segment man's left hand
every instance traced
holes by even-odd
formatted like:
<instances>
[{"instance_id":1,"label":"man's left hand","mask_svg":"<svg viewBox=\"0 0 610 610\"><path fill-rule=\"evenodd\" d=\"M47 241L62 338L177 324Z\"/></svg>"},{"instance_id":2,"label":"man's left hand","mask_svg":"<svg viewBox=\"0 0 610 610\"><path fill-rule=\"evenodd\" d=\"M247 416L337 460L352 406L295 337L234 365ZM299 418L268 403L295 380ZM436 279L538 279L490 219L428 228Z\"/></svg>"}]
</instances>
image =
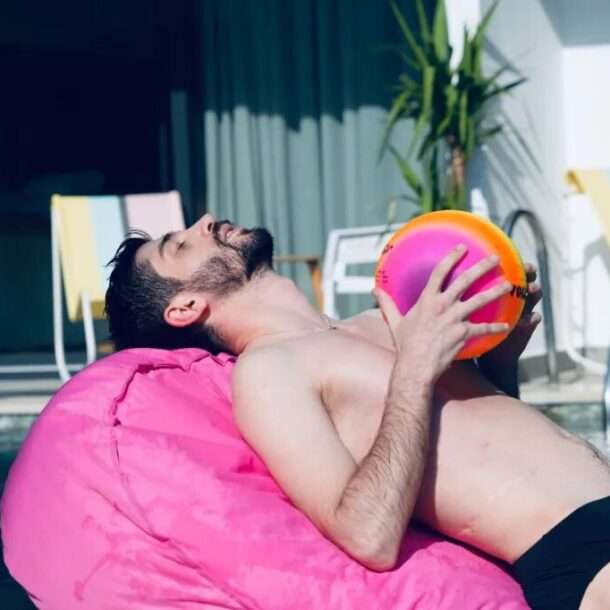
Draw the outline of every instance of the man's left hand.
<instances>
[{"instance_id":1,"label":"man's left hand","mask_svg":"<svg viewBox=\"0 0 610 610\"><path fill-rule=\"evenodd\" d=\"M527 263L525 267L528 293L521 317L509 335L497 346L479 358L479 363L487 370L494 369L501 370L507 367L514 367L527 345L533 333L542 319L540 314L532 310L540 301L543 295L540 286L536 283L537 271L534 265Z\"/></svg>"}]
</instances>

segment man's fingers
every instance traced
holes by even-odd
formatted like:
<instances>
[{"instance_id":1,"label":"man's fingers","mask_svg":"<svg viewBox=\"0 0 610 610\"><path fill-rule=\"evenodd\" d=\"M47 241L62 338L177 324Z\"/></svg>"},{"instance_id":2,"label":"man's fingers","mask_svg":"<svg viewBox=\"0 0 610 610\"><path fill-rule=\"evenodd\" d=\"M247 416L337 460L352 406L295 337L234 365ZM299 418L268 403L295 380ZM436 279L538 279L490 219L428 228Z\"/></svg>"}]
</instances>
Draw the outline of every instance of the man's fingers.
<instances>
[{"instance_id":1,"label":"man's fingers","mask_svg":"<svg viewBox=\"0 0 610 610\"><path fill-rule=\"evenodd\" d=\"M392 328L397 324L401 317L401 315L393 299L383 290L378 288L373 291L373 293L380 307L384 319Z\"/></svg>"},{"instance_id":2,"label":"man's fingers","mask_svg":"<svg viewBox=\"0 0 610 610\"><path fill-rule=\"evenodd\" d=\"M528 285L528 292L529 298L537 303L542 297L542 291L540 285L536 283L532 283Z\"/></svg>"},{"instance_id":3,"label":"man's fingers","mask_svg":"<svg viewBox=\"0 0 610 610\"><path fill-rule=\"evenodd\" d=\"M527 283L529 283L534 282L537 278L537 269L534 265L530 263L527 263L524 265L526 274L526 279Z\"/></svg>"},{"instance_id":4,"label":"man's fingers","mask_svg":"<svg viewBox=\"0 0 610 610\"><path fill-rule=\"evenodd\" d=\"M466 252L466 245L460 244L455 248L437 264L431 274L424 291L429 293L436 294L440 292L443 284L447 276L454 266L462 259Z\"/></svg>"},{"instance_id":5,"label":"man's fingers","mask_svg":"<svg viewBox=\"0 0 610 610\"><path fill-rule=\"evenodd\" d=\"M496 267L499 261L498 257L494 255L485 258L478 262L463 273L446 289L444 294L450 302L458 299L468 288L472 284L478 279Z\"/></svg>"},{"instance_id":6,"label":"man's fingers","mask_svg":"<svg viewBox=\"0 0 610 610\"><path fill-rule=\"evenodd\" d=\"M538 324L542 319L542 318L541 314L537 312L533 312L530 317L530 322L533 324Z\"/></svg>"},{"instance_id":7,"label":"man's fingers","mask_svg":"<svg viewBox=\"0 0 610 610\"><path fill-rule=\"evenodd\" d=\"M510 328L507 323L483 323L475 324L469 323L468 337L481 336L486 335L501 334L506 333Z\"/></svg>"},{"instance_id":8,"label":"man's fingers","mask_svg":"<svg viewBox=\"0 0 610 610\"><path fill-rule=\"evenodd\" d=\"M542 291L539 285L534 283L528 285L528 293L524 309L524 314L529 314L535 306L539 303L543 296Z\"/></svg>"},{"instance_id":9,"label":"man's fingers","mask_svg":"<svg viewBox=\"0 0 610 610\"><path fill-rule=\"evenodd\" d=\"M448 334L450 358L452 360L462 348L468 340L473 337L506 333L509 329L509 325L505 323L482 323L476 324L468 322L463 322L452 327Z\"/></svg>"},{"instance_id":10,"label":"man's fingers","mask_svg":"<svg viewBox=\"0 0 610 610\"><path fill-rule=\"evenodd\" d=\"M537 312L530 312L532 313L527 313L520 318L517 324L517 326L521 328L525 328L534 327L538 325L542 319L542 316Z\"/></svg>"},{"instance_id":11,"label":"man's fingers","mask_svg":"<svg viewBox=\"0 0 610 610\"><path fill-rule=\"evenodd\" d=\"M456 314L462 319L466 318L476 310L508 293L512 290L512 285L506 281L502 281L492 287L473 296L466 301L460 303L456 310Z\"/></svg>"}]
</instances>

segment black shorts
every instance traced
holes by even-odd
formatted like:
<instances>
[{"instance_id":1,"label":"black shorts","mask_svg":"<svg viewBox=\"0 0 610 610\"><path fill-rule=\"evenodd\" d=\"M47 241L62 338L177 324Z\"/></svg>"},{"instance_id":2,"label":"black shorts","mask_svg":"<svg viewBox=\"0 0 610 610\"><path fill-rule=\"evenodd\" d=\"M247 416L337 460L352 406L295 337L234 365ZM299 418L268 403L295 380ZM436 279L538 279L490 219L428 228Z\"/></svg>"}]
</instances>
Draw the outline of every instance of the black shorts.
<instances>
[{"instance_id":1,"label":"black shorts","mask_svg":"<svg viewBox=\"0 0 610 610\"><path fill-rule=\"evenodd\" d=\"M579 508L554 527L546 534L513 565L514 575L523 588L527 601L533 610L577 610L581 602L587 587L599 571L610 562L610 496L589 503Z\"/></svg>"}]
</instances>

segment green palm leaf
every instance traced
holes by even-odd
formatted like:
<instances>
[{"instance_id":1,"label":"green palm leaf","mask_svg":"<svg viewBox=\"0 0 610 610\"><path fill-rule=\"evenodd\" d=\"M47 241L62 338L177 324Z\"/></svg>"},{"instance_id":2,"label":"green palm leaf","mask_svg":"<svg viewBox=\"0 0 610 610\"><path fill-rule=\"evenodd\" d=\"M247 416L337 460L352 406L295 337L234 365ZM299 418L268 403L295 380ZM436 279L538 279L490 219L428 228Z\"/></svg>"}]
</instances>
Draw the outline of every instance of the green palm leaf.
<instances>
[{"instance_id":1,"label":"green palm leaf","mask_svg":"<svg viewBox=\"0 0 610 610\"><path fill-rule=\"evenodd\" d=\"M422 0L416 0L416 8L417 12L420 31L423 39L429 47L432 45L432 35L429 23Z\"/></svg>"},{"instance_id":2,"label":"green palm leaf","mask_svg":"<svg viewBox=\"0 0 610 610\"><path fill-rule=\"evenodd\" d=\"M446 109L444 118L439 122L435 133L437 138L445 136L453 119L458 96L456 89L450 84L445 87L445 97Z\"/></svg>"},{"instance_id":3,"label":"green palm leaf","mask_svg":"<svg viewBox=\"0 0 610 610\"><path fill-rule=\"evenodd\" d=\"M419 141L423 131L429 121L432 108L434 89L435 68L427 65L423 72L422 95L422 102L421 111L416 123L411 143L407 156L410 157Z\"/></svg>"},{"instance_id":4,"label":"green palm leaf","mask_svg":"<svg viewBox=\"0 0 610 610\"><path fill-rule=\"evenodd\" d=\"M434 203L432 194L429 190L425 190L422 194L421 199L421 209L423 214L428 213L434 210Z\"/></svg>"},{"instance_id":5,"label":"green palm leaf","mask_svg":"<svg viewBox=\"0 0 610 610\"><path fill-rule=\"evenodd\" d=\"M393 146L390 146L389 149L397 162L400 170L406 182L419 198L423 191L421 182L416 173L406 160L399 154Z\"/></svg>"},{"instance_id":6,"label":"green palm leaf","mask_svg":"<svg viewBox=\"0 0 610 610\"><path fill-rule=\"evenodd\" d=\"M391 7L396 19L397 20L405 38L415 57L420 65L420 69L428 65L428 61L424 51L418 44L414 35L395 3L392 0Z\"/></svg>"},{"instance_id":7,"label":"green palm leaf","mask_svg":"<svg viewBox=\"0 0 610 610\"><path fill-rule=\"evenodd\" d=\"M460 146L463 148L466 142L467 137L468 121L468 91L462 91L460 96L459 105L459 124L458 137Z\"/></svg>"},{"instance_id":8,"label":"green palm leaf","mask_svg":"<svg viewBox=\"0 0 610 610\"><path fill-rule=\"evenodd\" d=\"M458 72L462 73L467 76L471 75L472 71L472 66L471 47L468 32L466 27L464 25L463 36L462 54L462 59L460 63L458 68Z\"/></svg>"},{"instance_id":9,"label":"green palm leaf","mask_svg":"<svg viewBox=\"0 0 610 610\"><path fill-rule=\"evenodd\" d=\"M494 2L483 17L477 28L474 35L473 40L476 44L482 44L485 33L496 10L499 4L499 0L495 0Z\"/></svg>"},{"instance_id":10,"label":"green palm leaf","mask_svg":"<svg viewBox=\"0 0 610 610\"><path fill-rule=\"evenodd\" d=\"M433 34L434 42L434 48L437 59L440 62L445 62L448 58L448 37L445 4L444 0L441 0L437 2L434 18Z\"/></svg>"},{"instance_id":11,"label":"green palm leaf","mask_svg":"<svg viewBox=\"0 0 610 610\"><path fill-rule=\"evenodd\" d=\"M402 33L404 46L394 48L408 68L398 78L395 88L396 94L388 113L380 152L390 151L396 162L410 192L409 197L418 199L422 212L445 208L465 209L465 188L462 170L475 151L477 146L512 126L487 123L489 101L513 90L526 80L509 65L501 65L489 76L485 76L482 63L485 35L500 0L495 0L472 35L464 27L462 56L456 69L450 65L452 50L448 38L445 0L415 0L414 7L417 16L418 32L414 31L399 10L395 0L390 0L390 6ZM390 143L390 136L398 123L405 120L412 121L413 127L405 156L400 155ZM510 69L519 78L500 85L501 77ZM452 159L459 155L459 163L454 165L446 154L450 150ZM432 12L426 10L428 1L435 1ZM411 162L414 151L418 162ZM518 141L525 143L517 132Z\"/></svg>"},{"instance_id":12,"label":"green palm leaf","mask_svg":"<svg viewBox=\"0 0 610 610\"><path fill-rule=\"evenodd\" d=\"M410 95L409 90L405 90L400 95L396 97L389 112L385 129L378 157L378 162L387 146L388 141L395 124L401 115L405 110L405 105Z\"/></svg>"},{"instance_id":13,"label":"green palm leaf","mask_svg":"<svg viewBox=\"0 0 610 610\"><path fill-rule=\"evenodd\" d=\"M476 144L476 128L474 120L470 116L467 121L467 127L466 140L464 148L465 159L467 160L471 158L474 152Z\"/></svg>"}]
</instances>

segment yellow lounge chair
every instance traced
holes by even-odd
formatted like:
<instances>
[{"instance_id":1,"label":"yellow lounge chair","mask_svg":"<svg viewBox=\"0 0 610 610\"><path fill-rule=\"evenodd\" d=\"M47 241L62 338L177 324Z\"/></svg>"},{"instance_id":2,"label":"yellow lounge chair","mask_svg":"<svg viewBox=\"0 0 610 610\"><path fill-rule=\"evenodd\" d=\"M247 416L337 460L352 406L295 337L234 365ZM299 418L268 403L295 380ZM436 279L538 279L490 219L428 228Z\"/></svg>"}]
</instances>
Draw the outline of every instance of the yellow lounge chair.
<instances>
[{"instance_id":1,"label":"yellow lounge chair","mask_svg":"<svg viewBox=\"0 0 610 610\"><path fill-rule=\"evenodd\" d=\"M63 381L70 377L65 359L62 302L62 278L65 294L68 316L71 322L83 321L86 341L87 365L96 358L96 347L93 320L104 318L104 302L107 283L111 269L106 266L129 230L137 229L145 231L156 239L164 233L183 229L185 225L179 193L174 190L166 193L114 196L85 197L54 195L51 200L51 220L53 292L54 347L57 369Z\"/></svg>"},{"instance_id":2,"label":"yellow lounge chair","mask_svg":"<svg viewBox=\"0 0 610 610\"><path fill-rule=\"evenodd\" d=\"M602 170L569 170L566 175L567 182L579 192L588 195L595 208L603 228L607 243L610 247L610 172Z\"/></svg>"},{"instance_id":3,"label":"yellow lounge chair","mask_svg":"<svg viewBox=\"0 0 610 610\"><path fill-rule=\"evenodd\" d=\"M600 170L571 170L566 173L566 179L569 185L575 188L577 192L588 195L596 211L602 226L606 241L610 248L610 171ZM610 439L610 351L609 349L605 378L603 400L606 434L606 440Z\"/></svg>"}]
</instances>

